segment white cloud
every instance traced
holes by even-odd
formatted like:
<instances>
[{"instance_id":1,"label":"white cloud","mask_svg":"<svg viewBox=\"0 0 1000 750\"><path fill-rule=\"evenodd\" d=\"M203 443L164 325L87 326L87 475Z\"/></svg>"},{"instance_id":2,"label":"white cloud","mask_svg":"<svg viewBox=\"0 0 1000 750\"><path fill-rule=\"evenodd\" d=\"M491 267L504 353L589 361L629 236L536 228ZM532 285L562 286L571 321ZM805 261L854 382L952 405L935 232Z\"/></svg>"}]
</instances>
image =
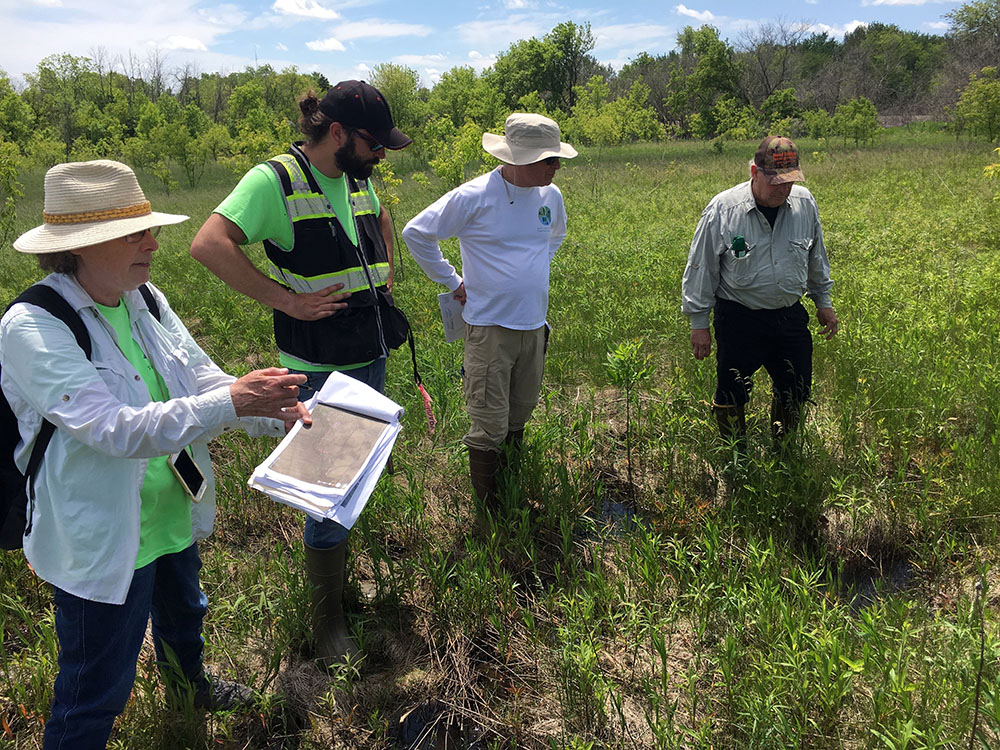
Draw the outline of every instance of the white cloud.
<instances>
[{"instance_id":1,"label":"white cloud","mask_svg":"<svg viewBox=\"0 0 1000 750\"><path fill-rule=\"evenodd\" d=\"M484 55L475 50L471 50L466 57L453 57L438 53L420 55L416 54L405 54L394 56L392 62L412 68L418 72L423 85L436 85L444 72L459 66L471 67L478 72L493 64L497 58L493 55Z\"/></svg>"},{"instance_id":2,"label":"white cloud","mask_svg":"<svg viewBox=\"0 0 1000 750\"><path fill-rule=\"evenodd\" d=\"M333 33L341 40L350 40L368 38L373 39L406 36L416 36L421 37L429 35L433 31L430 27L422 25L379 21L375 19L363 20L365 21L346 23L338 26Z\"/></svg>"},{"instance_id":3,"label":"white cloud","mask_svg":"<svg viewBox=\"0 0 1000 750\"><path fill-rule=\"evenodd\" d=\"M949 29L950 25L943 21L937 21L935 22L927 22L923 25L927 28L936 31L945 31Z\"/></svg>"},{"instance_id":4,"label":"white cloud","mask_svg":"<svg viewBox=\"0 0 1000 750\"><path fill-rule=\"evenodd\" d=\"M653 25L641 23L631 23L605 26L594 28L593 33L596 48L608 47L617 47L625 45L631 45L641 42L666 38L671 38L676 34L671 27L660 25Z\"/></svg>"},{"instance_id":5,"label":"white cloud","mask_svg":"<svg viewBox=\"0 0 1000 750\"><path fill-rule=\"evenodd\" d=\"M531 3L527 0L503 0L503 4L506 9L511 10L525 9L531 6Z\"/></svg>"},{"instance_id":6,"label":"white cloud","mask_svg":"<svg viewBox=\"0 0 1000 750\"><path fill-rule=\"evenodd\" d=\"M393 62L406 66L413 67L439 66L447 61L447 56L440 54L429 54L425 55L409 54L398 55L393 57Z\"/></svg>"},{"instance_id":7,"label":"white cloud","mask_svg":"<svg viewBox=\"0 0 1000 750\"><path fill-rule=\"evenodd\" d=\"M247 65L247 55L234 55L212 51L220 37L243 32L239 22L246 15L231 3L209 5L199 0L173 0L161 3L144 0L59 0L63 9L56 13L40 10L38 3L53 0L35 0L16 5L8 0L0 0L0 28L17 30L5 38L1 64L9 75L16 76L34 70L41 59L50 54L64 53L89 57L98 47L106 51L112 60L134 54L143 59L148 48L155 47L167 54L166 67L191 63L203 70L241 69Z\"/></svg>"},{"instance_id":8,"label":"white cloud","mask_svg":"<svg viewBox=\"0 0 1000 750\"><path fill-rule=\"evenodd\" d=\"M284 52L284 51L288 51L288 47L282 43L279 42L275 47L276 50Z\"/></svg>"},{"instance_id":9,"label":"white cloud","mask_svg":"<svg viewBox=\"0 0 1000 750\"><path fill-rule=\"evenodd\" d=\"M716 16L708 10L700 11L690 9L683 5L677 5L674 10L680 15L691 17L703 23L708 23L716 19Z\"/></svg>"},{"instance_id":10,"label":"white cloud","mask_svg":"<svg viewBox=\"0 0 1000 750\"><path fill-rule=\"evenodd\" d=\"M63 4L61 0L31 0L31 4L36 6L43 7L63 7Z\"/></svg>"},{"instance_id":11,"label":"white cloud","mask_svg":"<svg viewBox=\"0 0 1000 750\"><path fill-rule=\"evenodd\" d=\"M172 35L158 45L161 48L167 50L180 50L199 51L208 52L206 45L201 40L190 37L178 35Z\"/></svg>"},{"instance_id":12,"label":"white cloud","mask_svg":"<svg viewBox=\"0 0 1000 750\"><path fill-rule=\"evenodd\" d=\"M225 4L210 8L198 9L198 15L204 23L225 28L233 28L243 26L247 18L247 15L242 9L235 5L231 4Z\"/></svg>"},{"instance_id":13,"label":"white cloud","mask_svg":"<svg viewBox=\"0 0 1000 750\"><path fill-rule=\"evenodd\" d=\"M319 4L316 0L275 0L272 6L273 10L280 14L328 20L340 18L340 14L336 11Z\"/></svg>"},{"instance_id":14,"label":"white cloud","mask_svg":"<svg viewBox=\"0 0 1000 750\"><path fill-rule=\"evenodd\" d=\"M306 42L306 46L311 50L319 52L341 51L345 51L345 47L339 40L334 37L332 37L325 39Z\"/></svg>"},{"instance_id":15,"label":"white cloud","mask_svg":"<svg viewBox=\"0 0 1000 750\"><path fill-rule=\"evenodd\" d=\"M868 23L857 20L853 20L846 24L835 26L831 26L823 23L806 25L806 30L816 34L825 33L832 37L842 37L860 27L867 26Z\"/></svg>"},{"instance_id":16,"label":"white cloud","mask_svg":"<svg viewBox=\"0 0 1000 750\"><path fill-rule=\"evenodd\" d=\"M530 16L523 14L516 14L503 19L484 21L475 21L458 24L453 30L460 40L472 48L500 50L505 49L515 42L533 37L539 38L548 32L555 24L564 19L560 16L557 21L545 16Z\"/></svg>"},{"instance_id":17,"label":"white cloud","mask_svg":"<svg viewBox=\"0 0 1000 750\"><path fill-rule=\"evenodd\" d=\"M484 55L476 50L470 50L467 55L467 58L475 63L479 63L481 62L485 65L490 65L497 60L496 55Z\"/></svg>"}]
</instances>

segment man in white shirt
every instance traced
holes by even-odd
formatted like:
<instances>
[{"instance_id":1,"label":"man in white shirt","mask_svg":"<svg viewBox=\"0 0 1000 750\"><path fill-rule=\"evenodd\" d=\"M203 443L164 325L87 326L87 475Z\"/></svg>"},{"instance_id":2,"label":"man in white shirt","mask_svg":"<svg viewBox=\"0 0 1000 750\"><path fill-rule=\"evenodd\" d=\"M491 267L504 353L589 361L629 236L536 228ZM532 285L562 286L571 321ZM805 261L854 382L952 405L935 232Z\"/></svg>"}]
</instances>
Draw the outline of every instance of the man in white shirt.
<instances>
[{"instance_id":1,"label":"man in white shirt","mask_svg":"<svg viewBox=\"0 0 1000 750\"><path fill-rule=\"evenodd\" d=\"M466 403L471 425L464 439L469 450L471 479L476 496L490 510L495 509L497 477L506 451L519 449L525 425L540 395L546 340L550 261L566 235L566 216L561 193L552 181L562 158L575 158L577 150L560 140L559 126L553 120L536 114L513 113L506 119L504 136L484 132L483 148L505 164L448 192L406 224L402 235L413 257L432 281L445 285L464 306L463 318L467 326L464 362ZM463 276L444 259L438 241L452 237L459 237Z\"/></svg>"}]
</instances>

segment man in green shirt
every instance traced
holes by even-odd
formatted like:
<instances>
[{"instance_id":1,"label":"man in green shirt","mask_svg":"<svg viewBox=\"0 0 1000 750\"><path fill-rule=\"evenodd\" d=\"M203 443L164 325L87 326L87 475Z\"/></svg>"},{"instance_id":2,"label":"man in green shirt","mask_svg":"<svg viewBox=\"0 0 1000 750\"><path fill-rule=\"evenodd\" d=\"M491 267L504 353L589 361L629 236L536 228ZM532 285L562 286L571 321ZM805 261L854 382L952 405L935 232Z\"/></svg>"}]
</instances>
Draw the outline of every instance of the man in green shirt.
<instances>
[{"instance_id":1,"label":"man in green shirt","mask_svg":"<svg viewBox=\"0 0 1000 750\"><path fill-rule=\"evenodd\" d=\"M192 244L191 254L231 287L273 309L275 337L282 366L307 376L307 387L319 391L331 371L341 371L380 391L384 390L387 332L386 305L391 303L393 251L391 222L367 180L387 149L403 149L412 141L395 126L387 101L377 89L361 81L344 81L330 88L321 101L310 91L300 102L299 127L308 140L293 144L289 151L251 169L200 229ZM318 522L307 516L304 539L308 574L314 587L313 614L317 655L326 663L348 659L359 652L347 631L341 604L348 530L333 521ZM268 260L267 272L258 269L243 251L243 246L262 241Z\"/></svg>"}]
</instances>

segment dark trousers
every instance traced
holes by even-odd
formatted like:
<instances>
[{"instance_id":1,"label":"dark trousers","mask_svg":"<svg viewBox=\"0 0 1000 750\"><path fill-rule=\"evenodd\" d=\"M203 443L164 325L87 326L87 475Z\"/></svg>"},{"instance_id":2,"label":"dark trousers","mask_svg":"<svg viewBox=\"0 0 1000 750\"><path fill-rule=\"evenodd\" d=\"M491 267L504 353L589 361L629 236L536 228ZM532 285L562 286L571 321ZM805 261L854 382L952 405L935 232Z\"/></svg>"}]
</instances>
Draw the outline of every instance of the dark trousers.
<instances>
[{"instance_id":1,"label":"dark trousers","mask_svg":"<svg viewBox=\"0 0 1000 750\"><path fill-rule=\"evenodd\" d=\"M135 679L137 658L150 616L157 659L163 664L167 661L164 644L172 650L185 677L192 680L202 674L202 622L207 609L207 600L200 588L198 578L201 562L196 543L181 552L165 555L135 571L125 602L119 605L89 601L53 586L56 609L56 627L59 644L59 670L55 683L51 714L44 731L44 750L101 750L105 747L115 719L124 709Z\"/></svg>"},{"instance_id":2,"label":"dark trousers","mask_svg":"<svg viewBox=\"0 0 1000 750\"><path fill-rule=\"evenodd\" d=\"M722 407L744 405L749 400L753 374L763 366L772 379L774 396L784 404L799 405L809 399L812 379L812 338L808 327L809 315L800 301L789 307L772 310L753 310L730 300L717 299L714 315L714 324L717 349L717 388L714 402Z\"/></svg>"}]
</instances>

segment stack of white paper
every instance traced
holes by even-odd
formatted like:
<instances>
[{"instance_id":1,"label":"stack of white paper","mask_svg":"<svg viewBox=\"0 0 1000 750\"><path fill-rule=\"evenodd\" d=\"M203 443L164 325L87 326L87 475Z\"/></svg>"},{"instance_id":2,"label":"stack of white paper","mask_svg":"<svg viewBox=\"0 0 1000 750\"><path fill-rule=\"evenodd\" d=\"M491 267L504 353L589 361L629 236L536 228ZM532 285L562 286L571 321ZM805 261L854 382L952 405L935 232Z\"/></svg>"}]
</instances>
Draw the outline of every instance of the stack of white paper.
<instances>
[{"instance_id":1,"label":"stack of white paper","mask_svg":"<svg viewBox=\"0 0 1000 750\"><path fill-rule=\"evenodd\" d=\"M402 407L368 386L343 374L333 372L322 388L307 405L313 417L313 425L307 428L299 421L274 451L253 471L248 485L267 494L273 499L305 512L317 520L332 519L349 529L353 526L366 504L385 466L401 427Z\"/></svg>"}]
</instances>

